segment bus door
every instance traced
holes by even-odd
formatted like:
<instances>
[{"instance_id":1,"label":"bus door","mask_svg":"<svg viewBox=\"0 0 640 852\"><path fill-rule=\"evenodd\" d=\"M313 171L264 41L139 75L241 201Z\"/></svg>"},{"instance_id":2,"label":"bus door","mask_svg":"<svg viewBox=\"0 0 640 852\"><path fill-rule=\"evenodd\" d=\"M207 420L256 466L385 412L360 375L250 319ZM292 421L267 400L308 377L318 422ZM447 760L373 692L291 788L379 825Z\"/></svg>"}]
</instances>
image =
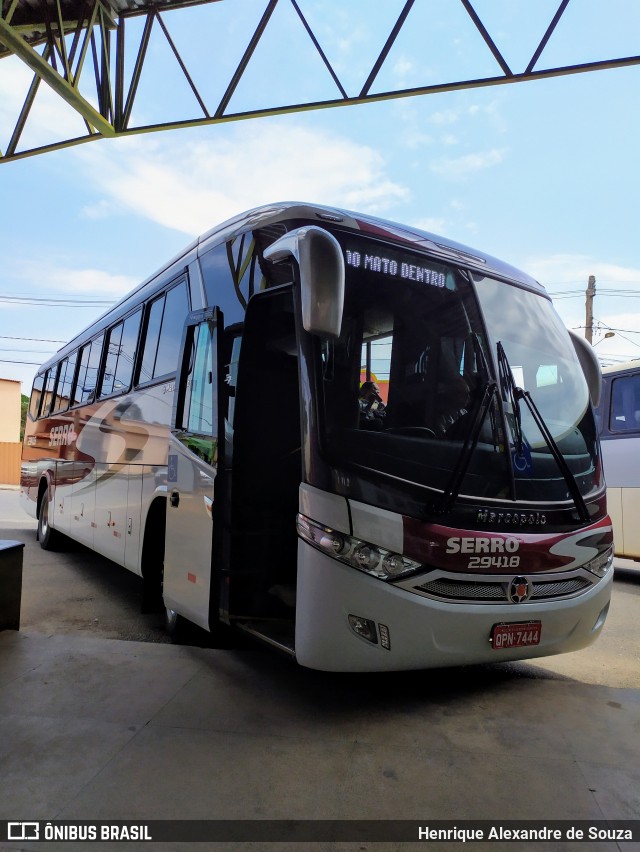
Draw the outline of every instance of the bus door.
<instances>
[{"instance_id":1,"label":"bus door","mask_svg":"<svg viewBox=\"0 0 640 852\"><path fill-rule=\"evenodd\" d=\"M218 335L213 310L190 314L187 324L180 369L177 374L174 412L175 418L171 433L168 457L166 527L163 592L165 606L208 630L212 575L213 513L214 487L218 461L218 428L217 357Z\"/></svg>"},{"instance_id":2,"label":"bus door","mask_svg":"<svg viewBox=\"0 0 640 852\"><path fill-rule=\"evenodd\" d=\"M302 471L299 363L293 288L286 285L253 295L247 306L240 354L235 372L234 405L231 439L233 443L230 506L230 559L226 606L230 621L242 628L259 634L289 648L293 635L297 572L297 538L296 521Z\"/></svg>"}]
</instances>

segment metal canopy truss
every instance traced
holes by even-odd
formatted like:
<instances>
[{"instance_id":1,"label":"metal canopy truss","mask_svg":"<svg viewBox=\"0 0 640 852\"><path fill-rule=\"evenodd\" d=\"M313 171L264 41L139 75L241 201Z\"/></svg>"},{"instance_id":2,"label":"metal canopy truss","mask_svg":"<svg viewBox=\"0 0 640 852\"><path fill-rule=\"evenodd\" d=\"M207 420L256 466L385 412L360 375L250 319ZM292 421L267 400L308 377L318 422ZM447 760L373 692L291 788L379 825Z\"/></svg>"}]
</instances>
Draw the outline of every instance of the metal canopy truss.
<instances>
[{"instance_id":1,"label":"metal canopy truss","mask_svg":"<svg viewBox=\"0 0 640 852\"><path fill-rule=\"evenodd\" d=\"M230 68L216 67L215 50L207 57L209 76L216 77L222 96L211 102L197 86L189 69L191 58L181 55L165 21L170 10L179 16L189 15L191 8L220 0L45 0L0 0L0 57L16 57L34 73L12 131L0 106L0 160L4 162L100 138L121 136L166 129L219 123L265 116L512 83L640 64L638 55L540 68L539 62L571 0L561 0L544 33L521 71L513 71L477 11L481 0L458 0L473 26L482 48L500 74L378 91L373 87L398 37L408 25L415 0L398 3L399 14L380 38L381 48L363 81L354 89L341 80L304 8L304 0L267 0L256 21L249 24L250 39L238 49L241 59ZM259 45L267 38L270 22L277 7L293 9L299 23L297 48L309 51L336 94L333 98L232 111L230 105ZM181 103L186 114L177 120L136 125L132 116L154 26L175 58L175 70L194 95ZM51 142L20 148L42 80L81 117L87 133ZM136 17L138 38L125 37L125 25ZM246 5L235 3L239 15L246 14ZM155 97L162 102L162 86L158 84ZM342 4L335 0L336 12Z\"/></svg>"}]
</instances>

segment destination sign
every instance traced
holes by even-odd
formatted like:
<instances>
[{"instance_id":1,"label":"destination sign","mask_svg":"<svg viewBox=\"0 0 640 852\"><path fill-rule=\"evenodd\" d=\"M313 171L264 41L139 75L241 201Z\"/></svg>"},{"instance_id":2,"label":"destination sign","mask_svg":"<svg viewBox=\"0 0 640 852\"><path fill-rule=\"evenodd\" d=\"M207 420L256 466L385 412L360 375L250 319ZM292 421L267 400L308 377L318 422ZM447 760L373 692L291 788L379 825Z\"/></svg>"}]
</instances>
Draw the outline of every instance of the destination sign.
<instances>
[{"instance_id":1,"label":"destination sign","mask_svg":"<svg viewBox=\"0 0 640 852\"><path fill-rule=\"evenodd\" d=\"M347 266L393 277L414 281L441 288L446 287L446 273L426 266L396 260L387 256L364 253L358 251L345 249L345 257Z\"/></svg>"}]
</instances>

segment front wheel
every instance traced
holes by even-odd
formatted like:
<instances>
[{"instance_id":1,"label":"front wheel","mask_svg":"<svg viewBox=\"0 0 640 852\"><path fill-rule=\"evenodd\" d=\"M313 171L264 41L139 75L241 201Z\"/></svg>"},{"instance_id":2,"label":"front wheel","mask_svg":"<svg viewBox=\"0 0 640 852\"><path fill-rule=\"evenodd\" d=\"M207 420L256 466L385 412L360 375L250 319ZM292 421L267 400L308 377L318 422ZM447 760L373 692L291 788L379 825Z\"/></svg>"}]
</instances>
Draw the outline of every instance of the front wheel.
<instances>
[{"instance_id":1,"label":"front wheel","mask_svg":"<svg viewBox=\"0 0 640 852\"><path fill-rule=\"evenodd\" d=\"M59 533L50 526L49 517L50 495L50 490L48 485L43 492L40 501L38 513L38 517L37 538L42 549L51 551L57 549L60 543L61 537Z\"/></svg>"},{"instance_id":2,"label":"front wheel","mask_svg":"<svg viewBox=\"0 0 640 852\"><path fill-rule=\"evenodd\" d=\"M187 644L194 626L185 618L169 607L165 607L165 629L170 638L172 643L177 644Z\"/></svg>"}]
</instances>

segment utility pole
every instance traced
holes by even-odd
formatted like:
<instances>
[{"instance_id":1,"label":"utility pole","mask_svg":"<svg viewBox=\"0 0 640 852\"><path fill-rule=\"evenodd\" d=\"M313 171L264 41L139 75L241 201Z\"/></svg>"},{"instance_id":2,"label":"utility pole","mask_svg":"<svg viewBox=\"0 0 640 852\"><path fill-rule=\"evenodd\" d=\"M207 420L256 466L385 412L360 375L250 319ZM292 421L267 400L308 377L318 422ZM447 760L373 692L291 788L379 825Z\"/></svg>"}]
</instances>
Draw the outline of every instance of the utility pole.
<instances>
[{"instance_id":1,"label":"utility pole","mask_svg":"<svg viewBox=\"0 0 640 852\"><path fill-rule=\"evenodd\" d=\"M586 310L585 333L585 337L589 344L592 344L593 326L593 302L596 292L596 280L595 276L591 275L588 278L588 286L586 292Z\"/></svg>"}]
</instances>

